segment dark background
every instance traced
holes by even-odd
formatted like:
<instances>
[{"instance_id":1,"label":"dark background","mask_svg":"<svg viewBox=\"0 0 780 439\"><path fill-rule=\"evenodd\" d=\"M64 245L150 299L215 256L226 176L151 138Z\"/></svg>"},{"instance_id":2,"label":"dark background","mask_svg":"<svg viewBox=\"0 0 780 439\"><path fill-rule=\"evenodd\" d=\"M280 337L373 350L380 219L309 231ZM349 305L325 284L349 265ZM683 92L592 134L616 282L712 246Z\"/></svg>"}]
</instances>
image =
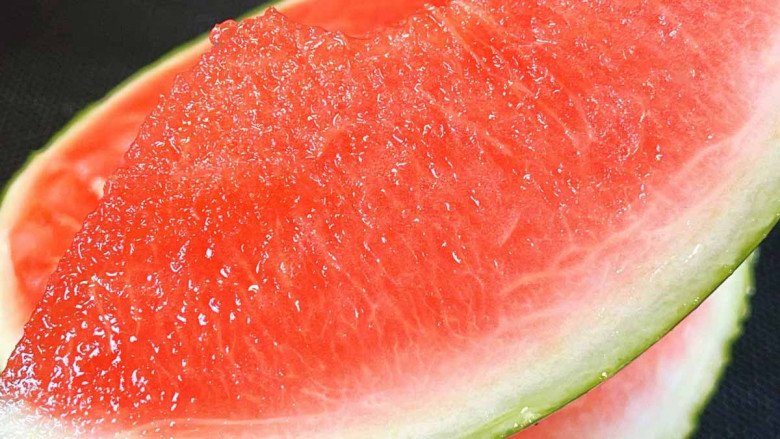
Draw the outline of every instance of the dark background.
<instances>
[{"instance_id":1,"label":"dark background","mask_svg":"<svg viewBox=\"0 0 780 439\"><path fill-rule=\"evenodd\" d=\"M79 110L96 100L140 68L154 61L171 49L209 30L214 23L239 15L260 4L262 0L192 0L188 1L96 0L59 1L55 0L0 0L0 188L4 185L32 151L40 147ZM780 438L780 293L780 226L776 228L763 245L757 271L757 291L752 300L752 310L743 335L735 345L732 353L733 359L716 394L704 412L696 438Z\"/></svg>"}]
</instances>

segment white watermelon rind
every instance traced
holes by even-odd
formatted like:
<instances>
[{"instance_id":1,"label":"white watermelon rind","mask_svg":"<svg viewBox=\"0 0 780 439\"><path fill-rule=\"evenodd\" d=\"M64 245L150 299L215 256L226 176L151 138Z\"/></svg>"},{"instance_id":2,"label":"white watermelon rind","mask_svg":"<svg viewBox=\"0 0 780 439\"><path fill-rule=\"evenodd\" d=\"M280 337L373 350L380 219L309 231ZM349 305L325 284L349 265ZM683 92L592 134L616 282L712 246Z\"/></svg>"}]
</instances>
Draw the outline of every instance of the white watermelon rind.
<instances>
[{"instance_id":1,"label":"white watermelon rind","mask_svg":"<svg viewBox=\"0 0 780 439\"><path fill-rule=\"evenodd\" d=\"M464 436L468 438L507 437L542 420L567 404L575 400L604 381L601 376L597 376L582 385L581 390L569 399L552 408L537 412L540 416L529 419L522 414L528 411L525 405L508 411L504 415ZM731 333L724 345L721 361L712 367L711 373L712 379L712 385L704 387L702 397L690 415L691 423L688 427L682 426L680 431L686 431L681 437L691 436L694 432L700 417L707 404L717 390L717 385L721 378L726 366L730 361L733 342L742 334L742 322L749 313L749 294L745 294L737 312L741 317L738 323L733 326ZM613 376L648 349L669 332L686 317L697 308L698 304L694 307L687 309L676 322L663 331L658 337L627 355L627 360L612 368L604 369L609 377ZM746 293L752 291L754 283L754 275L752 267L754 262L746 259L743 263L751 265L751 269L747 271L748 275ZM775 223L765 229L764 235L753 244L745 246L753 251L771 230ZM712 290L700 295L706 298L721 284L719 283ZM520 425L507 427L507 425L517 422L518 419L526 421ZM724 270L727 281L733 270Z\"/></svg>"},{"instance_id":2,"label":"white watermelon rind","mask_svg":"<svg viewBox=\"0 0 780 439\"><path fill-rule=\"evenodd\" d=\"M537 411L539 415L530 419L523 417L522 412L527 411L524 406L511 409L491 423L476 429L465 437L481 438L486 437L507 437L535 423L552 414L558 409L576 399L603 381L601 376L597 375L581 386L579 391L566 401L562 401L545 409ZM612 376L640 355L669 332L696 308L697 304L679 313L674 322L666 328L654 339L647 340L636 349L629 352L617 366L603 369L608 376ZM720 374L729 360L730 349L724 349L724 357L721 364L712 372L715 377L713 385L702 398L701 402L691 416L696 426L696 421L716 389L714 385L717 381ZM749 255L761 242L778 221L774 221L761 230L760 237L743 247L750 250L744 253ZM721 284L716 284L714 287L702 290L699 297L707 297ZM735 340L741 334L741 326L736 326L730 340ZM734 271L730 268L719 272L718 276L728 276ZM511 425L519 420L526 421L518 426ZM746 313L747 304L743 308L739 313ZM690 429L688 434L692 434L696 430ZM727 346L731 345L732 341L728 341Z\"/></svg>"},{"instance_id":3,"label":"white watermelon rind","mask_svg":"<svg viewBox=\"0 0 780 439\"><path fill-rule=\"evenodd\" d=\"M655 329L642 337L625 337L630 339L618 355L614 355L604 368L593 363L587 373L590 378L570 380L575 384L557 387L557 396L553 397L544 389L521 404L507 407L487 423L477 422L465 430L459 429L445 433L465 437L506 436L536 422L603 381L602 373L611 376L657 341L687 315L727 277L757 246L775 224L780 216L780 177L769 174L757 179L753 170L746 170L740 181L749 179L746 191L739 191L739 184L734 191L754 194L753 200L738 199L734 202L722 204L732 208L738 206L737 216L745 219L741 226L734 221L709 229L716 231L722 241L743 243L737 251L723 243L710 247L710 259L704 261L699 255L697 264L678 264L688 273L697 272L696 280L691 283L681 269L676 277L678 283L683 285L678 290L687 292L687 301L668 308L662 319L654 319ZM108 109L118 97L157 72L175 64L179 58L199 50L199 46L209 44L204 38L200 38L167 54L159 61L141 70L115 88L102 100L81 111L39 152L32 156L6 189L0 208L0 234L7 233L14 219L14 207L23 203L29 183L35 179L41 165L69 139L88 127L90 122L100 119L102 112ZM8 291L15 291L15 280L7 249L0 247L0 300L4 301ZM766 147L770 152L759 168L777 170L780 166L780 154L771 152L780 150L780 133L774 132L768 141L773 144ZM4 340L5 329L0 323L0 349L15 341ZM387 422L377 421L376 428L387 427ZM0 322L8 322L8 318L0 312ZM0 235L0 241L7 244L7 239ZM675 266L673 262L667 262L666 266ZM399 425L398 434L405 430Z\"/></svg>"},{"instance_id":4,"label":"white watermelon rind","mask_svg":"<svg viewBox=\"0 0 780 439\"><path fill-rule=\"evenodd\" d=\"M742 332L744 322L748 315L750 297L754 290L754 269L757 257L752 255L684 323L678 326L658 345L651 348L662 350L643 354L624 371L602 384L594 398L587 395L571 407L566 407L540 423L551 422L555 428L544 427L543 434L531 435L539 438L553 432L555 438L577 437L599 439L681 439L693 434L698 426L701 413L717 389L726 367L730 361L732 345ZM532 426L527 431L531 434L536 427Z\"/></svg>"},{"instance_id":5,"label":"white watermelon rind","mask_svg":"<svg viewBox=\"0 0 780 439\"><path fill-rule=\"evenodd\" d=\"M721 349L720 358L717 364L712 364L709 374L709 384L703 387L699 400L693 407L689 418L690 422L686 432L682 436L691 437L696 433L700 424L700 419L709 403L718 391L719 385L724 378L727 367L730 363L733 356L733 352L736 341L740 338L744 330L744 324L750 316L750 299L755 292L756 284L756 267L760 253L757 249L743 264L747 266L742 277L742 294L736 306L736 318ZM738 267L737 273L743 269ZM683 427L679 432L685 432Z\"/></svg>"}]
</instances>

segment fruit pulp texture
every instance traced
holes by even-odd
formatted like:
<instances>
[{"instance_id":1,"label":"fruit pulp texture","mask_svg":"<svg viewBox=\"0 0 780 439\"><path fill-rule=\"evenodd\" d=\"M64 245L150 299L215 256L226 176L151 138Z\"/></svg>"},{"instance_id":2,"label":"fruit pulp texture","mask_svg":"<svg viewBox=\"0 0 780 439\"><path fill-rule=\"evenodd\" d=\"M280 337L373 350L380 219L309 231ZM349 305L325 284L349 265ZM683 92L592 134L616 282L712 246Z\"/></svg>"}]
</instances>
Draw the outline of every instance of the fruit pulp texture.
<instances>
[{"instance_id":1,"label":"fruit pulp texture","mask_svg":"<svg viewBox=\"0 0 780 439\"><path fill-rule=\"evenodd\" d=\"M56 159L45 163L44 178L38 178L29 192L38 196L26 198L24 206L15 206L19 210L17 220L8 234L10 252L18 289L19 313L29 316L44 292L47 281L87 214L94 210L103 194L103 187L108 176L118 167L147 115L154 109L161 95L170 89L176 75L194 67L200 57L210 46L204 44L182 56L177 53L175 62L143 79L143 83L128 90L123 89L121 97L112 96L113 102L97 123L91 121L81 134L67 140L66 144L59 148ZM401 0L373 0L365 2L338 0L318 0L314 1L283 2L276 5L286 16L297 22L357 36L362 35L376 27L389 25L421 9L424 4L440 4L444 1Z\"/></svg>"},{"instance_id":2,"label":"fruit pulp texture","mask_svg":"<svg viewBox=\"0 0 780 439\"><path fill-rule=\"evenodd\" d=\"M109 179L105 198L87 220L62 260L2 379L3 393L87 426L109 422L127 426L162 418L270 418L320 412L385 389L437 381L439 368L470 349L492 349L500 336L521 343L555 329L559 319L578 315L571 306L580 296L599 293L592 270L621 259L630 264L631 248L620 248L620 232L650 216L650 199L686 205L706 191L706 185L668 187L703 150L714 164L724 164L719 151L747 121L754 98L765 78L747 67L773 33L778 13L763 2L714 2L704 12L696 1L666 6L637 2L538 3L499 1L461 1L411 17L401 25L358 39L296 24L278 14L217 26L211 37L215 47L181 78L146 121L120 170Z\"/></svg>"}]
</instances>

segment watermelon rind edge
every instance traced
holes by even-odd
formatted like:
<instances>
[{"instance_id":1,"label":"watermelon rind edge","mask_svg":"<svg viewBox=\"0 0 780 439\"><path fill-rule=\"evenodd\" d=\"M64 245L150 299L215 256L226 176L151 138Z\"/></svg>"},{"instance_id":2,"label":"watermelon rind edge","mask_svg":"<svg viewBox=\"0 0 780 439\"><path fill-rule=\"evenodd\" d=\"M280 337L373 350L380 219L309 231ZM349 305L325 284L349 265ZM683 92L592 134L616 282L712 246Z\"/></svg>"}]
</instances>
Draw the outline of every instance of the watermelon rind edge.
<instances>
[{"instance_id":1,"label":"watermelon rind edge","mask_svg":"<svg viewBox=\"0 0 780 439\"><path fill-rule=\"evenodd\" d=\"M747 278L744 282L745 289L738 304L739 310L733 311L739 314L730 331L730 335L723 341L721 359L717 364L713 364L710 371L712 378L711 382L708 386L704 386L704 392L695 406L691 409L687 431L680 431L680 437L691 437L697 431L701 414L717 390L720 381L730 361L733 345L743 332L743 324L749 314L749 299L755 290L755 268L759 252L755 250L748 253L741 263L735 266L747 265L746 270L741 270ZM468 438L504 438L512 435L539 422L583 395L605 381L601 377L597 377L583 386L582 391L552 410L543 413L531 422L519 423L518 427L501 429L501 424L506 425L508 419L524 419L520 415L524 408L520 407L508 411L502 416L463 437ZM703 302L703 300L689 310L673 325L656 339L640 350L627 361L609 371L608 376L612 377L676 327L680 323ZM727 274L706 296L711 294L737 269L726 270ZM773 228L769 226L767 233Z\"/></svg>"},{"instance_id":2,"label":"watermelon rind edge","mask_svg":"<svg viewBox=\"0 0 780 439\"><path fill-rule=\"evenodd\" d=\"M750 299L756 290L756 268L760 255L760 250L755 250L743 264L749 265L743 274L746 278L744 287L745 289L738 304L738 308L735 312L739 314L728 336L723 342L720 361L712 366L711 373L712 377L710 385L701 396L699 401L692 409L690 417L690 429L684 436L688 438L693 437L700 427L700 420L706 408L717 392L726 372L728 366L732 360L735 343L741 336L745 328L744 325L751 313Z\"/></svg>"},{"instance_id":3,"label":"watermelon rind edge","mask_svg":"<svg viewBox=\"0 0 780 439\"><path fill-rule=\"evenodd\" d=\"M530 419L521 415L525 406L512 409L464 437L473 438L495 437L502 438L508 437L542 420L567 404L577 399L591 389L603 382L602 377L594 376L592 380L585 382L578 392L570 398L551 409L537 412L540 416ZM734 264L719 272L720 278L708 288L701 292L700 297L706 298L720 286L742 263L746 261L777 223L780 215L775 215L774 221L771 222L757 234L758 238L744 245L739 258ZM626 360L620 363L615 368L605 370L610 377L621 370L667 334L697 308L701 301L687 308L665 329L654 339L645 341L638 350L633 350L627 355ZM703 396L699 409L692 414L695 419L699 417L711 395ZM516 427L501 428L509 423L514 419L520 419ZM738 326L734 331L733 340L739 336L741 330ZM728 362L725 358L721 367L725 367ZM715 391L715 386L710 390L711 394ZM723 354L728 356L730 349ZM693 434L695 430L688 433Z\"/></svg>"}]
</instances>

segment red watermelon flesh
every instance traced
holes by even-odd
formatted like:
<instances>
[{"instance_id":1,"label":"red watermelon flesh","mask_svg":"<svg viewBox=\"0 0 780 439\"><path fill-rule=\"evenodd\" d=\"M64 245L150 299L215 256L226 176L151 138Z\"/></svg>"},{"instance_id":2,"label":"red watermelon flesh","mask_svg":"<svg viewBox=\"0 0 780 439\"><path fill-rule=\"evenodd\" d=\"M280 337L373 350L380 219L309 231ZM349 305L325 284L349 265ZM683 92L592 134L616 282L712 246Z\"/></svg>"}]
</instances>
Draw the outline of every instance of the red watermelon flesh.
<instances>
[{"instance_id":1,"label":"red watermelon flesh","mask_svg":"<svg viewBox=\"0 0 780 439\"><path fill-rule=\"evenodd\" d=\"M277 14L220 26L212 35L215 46L190 73L183 75L145 124L96 212L90 215L58 268L2 379L3 394L89 430L108 423L126 427L182 417L209 425L216 419L239 419L258 432L288 432L316 425L328 429L392 420L412 412L458 407L458 418L429 427L461 430L497 420L509 407L527 402L514 425L535 420L540 366L592 361L606 351L581 345L585 358L572 358L589 323L617 329L655 308L633 308L653 279L662 290L675 281L657 274L679 255L714 265L716 244L680 233L703 224L729 228L710 219L710 206L742 208L727 191L762 181L778 156L768 143L774 125L761 117L777 96L768 54L775 49L779 5L758 1L708 5L706 12L687 3L667 7L629 2L614 4L461 2L411 18L404 25L359 40L292 23ZM664 298L677 313L693 305ZM617 339L644 339L640 327L635 334L612 334ZM584 336L601 335L599 326Z\"/></svg>"},{"instance_id":2,"label":"red watermelon flesh","mask_svg":"<svg viewBox=\"0 0 780 439\"><path fill-rule=\"evenodd\" d=\"M177 53L168 64L156 69L153 76L145 76L142 85L134 87L128 92L123 89L120 96L111 96L112 101L99 117L72 128L77 134L68 131L68 137L58 148L58 157L43 164L40 173L46 174L46 178L38 178L26 191L37 196L28 196L14 208L15 217L12 228L7 231L10 263L16 284L1 283L8 290L20 290L20 294L5 298L0 291L2 301L17 301L18 305L10 307L14 314L7 314L0 310L0 322L4 319L9 323L0 323L0 331L16 332L30 315L45 289L48 278L65 252L72 236L80 229L82 220L95 208L102 195L105 180L121 163L121 158L130 146L147 114L153 110L161 94L170 89L177 74L193 68L202 54L208 50L210 44L205 40L183 54ZM299 22L353 35L360 35L375 27L394 23L422 8L423 0L374 0L363 2L340 0L319 0L315 2L310 1L284 2L278 5L286 16ZM0 365L4 364L6 352L1 352ZM426 3L441 4L440 0Z\"/></svg>"}]
</instances>

